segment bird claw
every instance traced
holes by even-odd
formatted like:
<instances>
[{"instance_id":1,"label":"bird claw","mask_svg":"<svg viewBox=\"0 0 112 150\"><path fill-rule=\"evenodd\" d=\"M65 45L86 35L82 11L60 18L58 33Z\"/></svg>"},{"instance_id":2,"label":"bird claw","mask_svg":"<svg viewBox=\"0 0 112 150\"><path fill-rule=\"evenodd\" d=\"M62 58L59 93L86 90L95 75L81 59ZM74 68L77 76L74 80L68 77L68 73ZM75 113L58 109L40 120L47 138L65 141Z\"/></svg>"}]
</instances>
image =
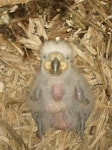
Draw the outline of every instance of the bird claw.
<instances>
[{"instance_id":1,"label":"bird claw","mask_svg":"<svg viewBox=\"0 0 112 150\"><path fill-rule=\"evenodd\" d=\"M85 126L85 116L81 116L79 119L79 123L78 124L77 130L79 134L81 139L83 139Z\"/></svg>"},{"instance_id":2,"label":"bird claw","mask_svg":"<svg viewBox=\"0 0 112 150\"><path fill-rule=\"evenodd\" d=\"M37 137L41 139L42 139L42 137L44 133L44 128L42 124L41 114L39 113L33 113L32 111L32 115L36 123L38 129L36 133Z\"/></svg>"}]
</instances>

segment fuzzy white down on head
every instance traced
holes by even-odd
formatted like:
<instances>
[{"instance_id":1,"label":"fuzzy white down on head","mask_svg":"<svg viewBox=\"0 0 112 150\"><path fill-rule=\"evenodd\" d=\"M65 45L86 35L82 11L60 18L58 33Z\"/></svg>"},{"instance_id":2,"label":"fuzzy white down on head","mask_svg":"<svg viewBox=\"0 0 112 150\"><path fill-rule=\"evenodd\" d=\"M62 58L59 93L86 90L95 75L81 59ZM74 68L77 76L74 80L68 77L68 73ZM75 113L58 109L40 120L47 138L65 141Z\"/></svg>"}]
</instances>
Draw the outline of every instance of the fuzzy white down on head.
<instances>
[{"instance_id":1,"label":"fuzzy white down on head","mask_svg":"<svg viewBox=\"0 0 112 150\"><path fill-rule=\"evenodd\" d=\"M45 56L47 57L50 53L57 52L58 52L62 53L65 58L68 57L69 57L71 60L73 56L73 52L71 47L64 41L46 41L41 48L41 57L42 59L44 55Z\"/></svg>"}]
</instances>

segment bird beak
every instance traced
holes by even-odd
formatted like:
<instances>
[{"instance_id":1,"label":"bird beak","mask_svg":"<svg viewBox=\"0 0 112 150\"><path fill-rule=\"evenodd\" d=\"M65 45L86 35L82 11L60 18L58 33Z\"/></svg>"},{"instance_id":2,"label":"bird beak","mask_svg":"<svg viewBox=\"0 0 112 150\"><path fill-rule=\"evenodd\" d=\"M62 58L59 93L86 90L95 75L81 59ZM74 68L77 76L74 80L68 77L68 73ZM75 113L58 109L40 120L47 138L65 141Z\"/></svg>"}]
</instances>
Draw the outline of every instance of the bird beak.
<instances>
[{"instance_id":1,"label":"bird beak","mask_svg":"<svg viewBox=\"0 0 112 150\"><path fill-rule=\"evenodd\" d=\"M49 73L53 75L58 75L62 74L66 69L67 71L68 66L67 62L65 60L62 54L58 52L53 52L55 53L51 53L49 56L49 61L46 61L44 67L45 65L45 69L48 70Z\"/></svg>"},{"instance_id":2,"label":"bird beak","mask_svg":"<svg viewBox=\"0 0 112 150\"><path fill-rule=\"evenodd\" d=\"M56 56L51 62L51 67L53 74L57 74L59 71L60 66L60 62Z\"/></svg>"}]
</instances>

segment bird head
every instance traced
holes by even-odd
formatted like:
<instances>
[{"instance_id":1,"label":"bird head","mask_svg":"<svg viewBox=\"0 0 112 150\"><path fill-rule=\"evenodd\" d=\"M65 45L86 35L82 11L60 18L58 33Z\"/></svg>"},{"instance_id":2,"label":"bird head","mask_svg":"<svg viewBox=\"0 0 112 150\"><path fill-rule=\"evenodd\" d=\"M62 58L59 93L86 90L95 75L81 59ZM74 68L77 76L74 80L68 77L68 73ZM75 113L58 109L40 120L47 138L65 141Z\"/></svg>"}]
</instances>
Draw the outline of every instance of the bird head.
<instances>
[{"instance_id":1,"label":"bird head","mask_svg":"<svg viewBox=\"0 0 112 150\"><path fill-rule=\"evenodd\" d=\"M41 52L42 68L43 70L52 75L56 75L54 76L60 75L68 71L70 68L73 54L72 53L72 48L64 41L49 41L45 42L41 48Z\"/></svg>"}]
</instances>

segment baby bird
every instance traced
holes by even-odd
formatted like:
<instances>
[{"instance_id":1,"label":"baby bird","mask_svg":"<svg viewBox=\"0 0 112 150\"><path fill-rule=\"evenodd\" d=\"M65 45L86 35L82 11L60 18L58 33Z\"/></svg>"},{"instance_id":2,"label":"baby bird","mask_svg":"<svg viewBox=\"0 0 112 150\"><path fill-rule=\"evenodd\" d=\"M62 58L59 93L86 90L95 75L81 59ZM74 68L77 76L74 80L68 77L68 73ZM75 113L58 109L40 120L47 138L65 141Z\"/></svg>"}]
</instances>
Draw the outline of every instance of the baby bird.
<instances>
[{"instance_id":1,"label":"baby bird","mask_svg":"<svg viewBox=\"0 0 112 150\"><path fill-rule=\"evenodd\" d=\"M82 137L84 133L85 123L90 114L93 107L94 102L93 101L93 95L91 94L91 90L89 85L87 82L78 70L72 65L73 53L73 49L64 41L59 40L61 41L46 41L42 46L40 50L41 56L41 67L40 71L36 73L36 76L31 89L28 100L28 105L31 111L33 117L38 127L38 137L41 138L49 128L51 128L55 130L63 130L77 132L79 133L81 137Z\"/></svg>"}]
</instances>

